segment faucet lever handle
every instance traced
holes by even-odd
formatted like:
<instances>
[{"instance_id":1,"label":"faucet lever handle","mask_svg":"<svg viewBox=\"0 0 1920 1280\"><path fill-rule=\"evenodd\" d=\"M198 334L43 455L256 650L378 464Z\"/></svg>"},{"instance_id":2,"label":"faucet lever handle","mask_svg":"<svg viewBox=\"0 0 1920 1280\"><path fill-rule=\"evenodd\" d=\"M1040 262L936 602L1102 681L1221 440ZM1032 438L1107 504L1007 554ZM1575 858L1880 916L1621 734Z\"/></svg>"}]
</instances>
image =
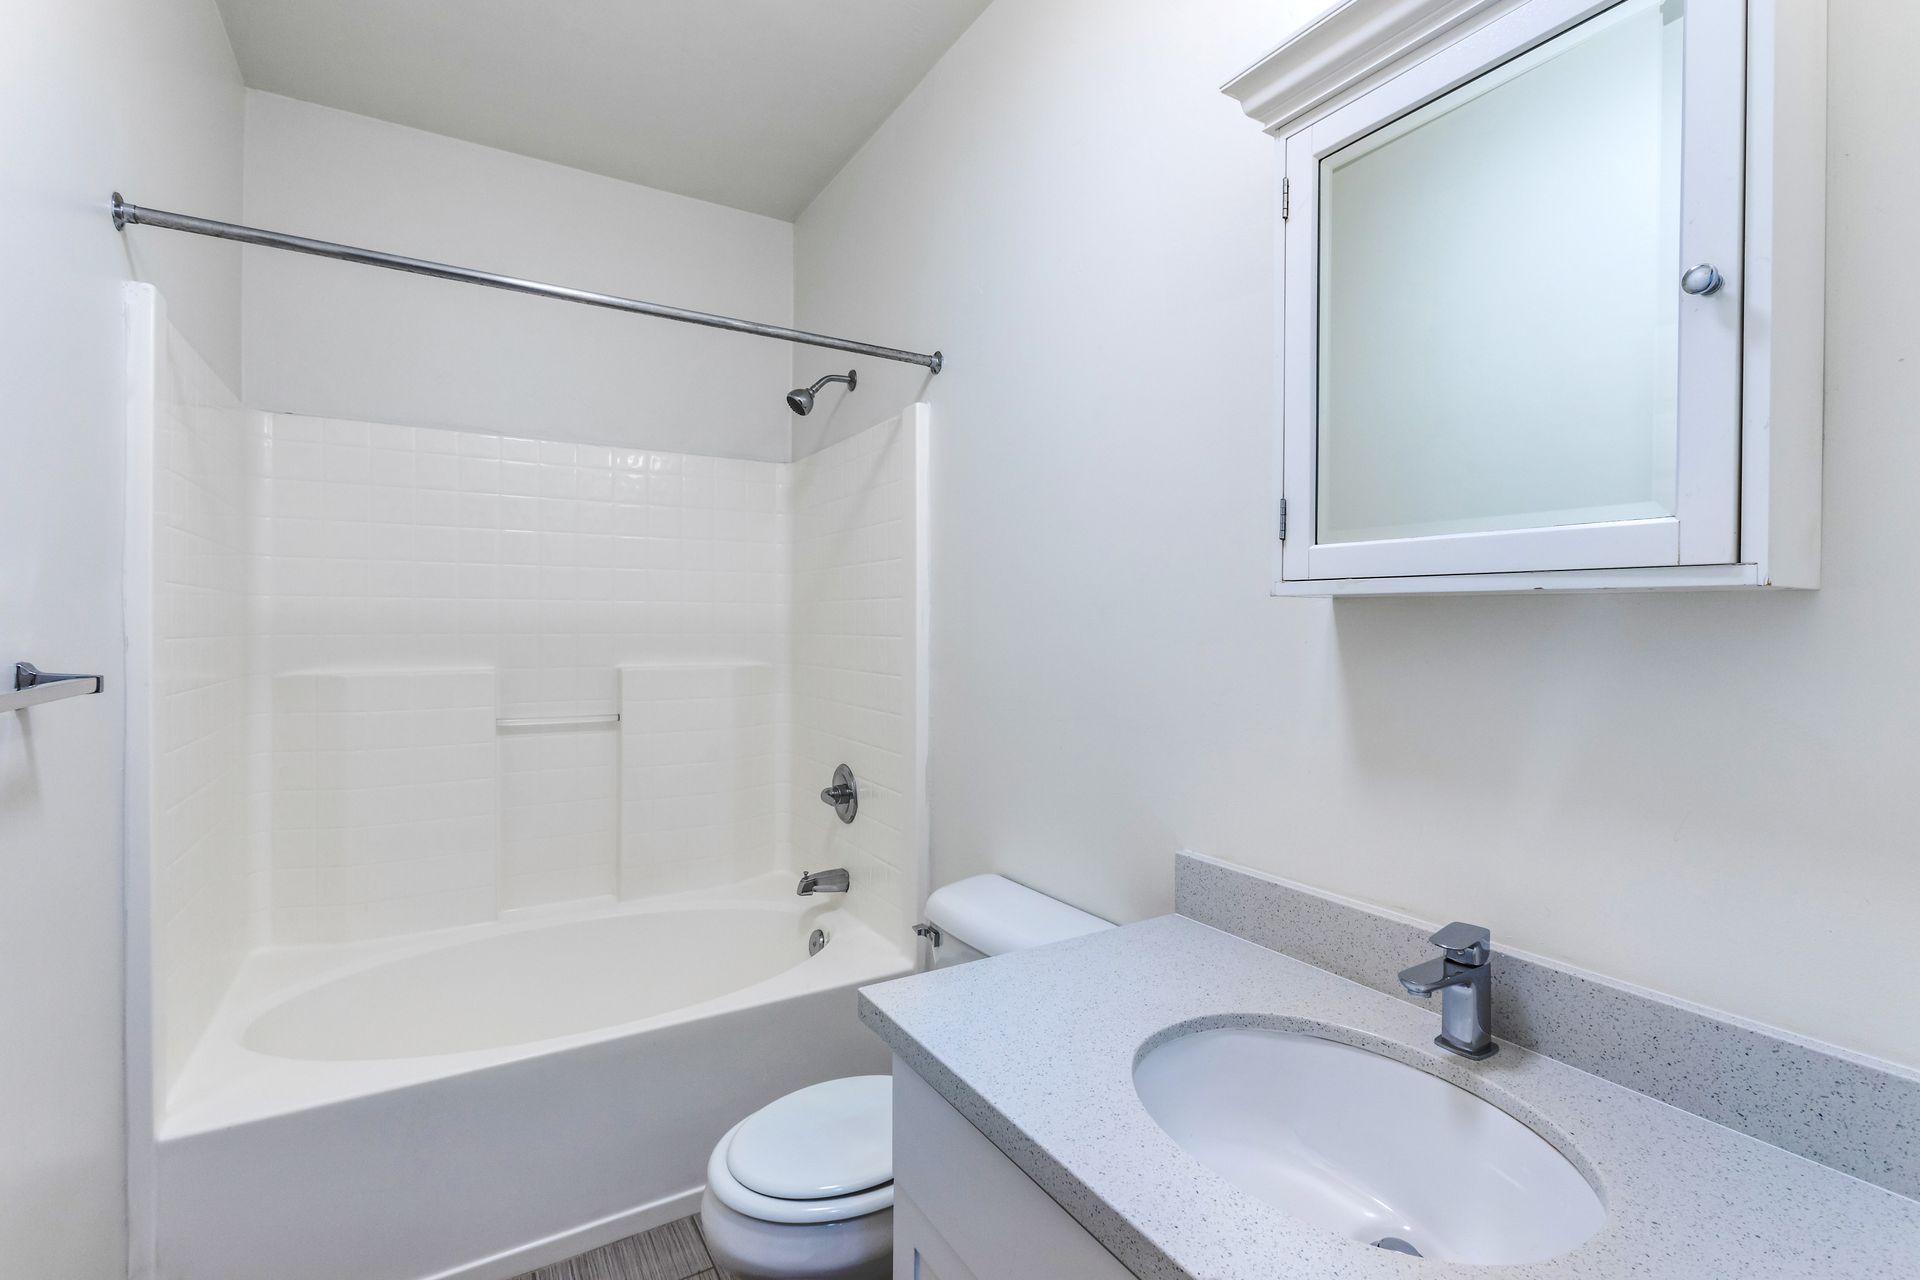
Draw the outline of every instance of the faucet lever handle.
<instances>
[{"instance_id":1,"label":"faucet lever handle","mask_svg":"<svg viewBox=\"0 0 1920 1280\"><path fill-rule=\"evenodd\" d=\"M1491 953L1491 933L1486 927L1456 921L1446 925L1430 937L1430 942L1446 951L1449 959L1459 964L1475 966L1487 964Z\"/></svg>"}]
</instances>

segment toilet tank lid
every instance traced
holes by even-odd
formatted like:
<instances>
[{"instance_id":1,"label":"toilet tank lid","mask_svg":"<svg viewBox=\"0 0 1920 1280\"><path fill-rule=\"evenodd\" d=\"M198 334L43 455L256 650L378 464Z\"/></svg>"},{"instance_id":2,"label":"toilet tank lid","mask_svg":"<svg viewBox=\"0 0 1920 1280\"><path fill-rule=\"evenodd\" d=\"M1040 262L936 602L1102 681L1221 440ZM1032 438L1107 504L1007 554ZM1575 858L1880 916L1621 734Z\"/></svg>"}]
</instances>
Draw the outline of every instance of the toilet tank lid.
<instances>
[{"instance_id":1,"label":"toilet tank lid","mask_svg":"<svg viewBox=\"0 0 1920 1280\"><path fill-rule=\"evenodd\" d=\"M928 922L987 956L1037 947L1110 928L1111 923L993 873L956 881L933 892L927 902Z\"/></svg>"}]
</instances>

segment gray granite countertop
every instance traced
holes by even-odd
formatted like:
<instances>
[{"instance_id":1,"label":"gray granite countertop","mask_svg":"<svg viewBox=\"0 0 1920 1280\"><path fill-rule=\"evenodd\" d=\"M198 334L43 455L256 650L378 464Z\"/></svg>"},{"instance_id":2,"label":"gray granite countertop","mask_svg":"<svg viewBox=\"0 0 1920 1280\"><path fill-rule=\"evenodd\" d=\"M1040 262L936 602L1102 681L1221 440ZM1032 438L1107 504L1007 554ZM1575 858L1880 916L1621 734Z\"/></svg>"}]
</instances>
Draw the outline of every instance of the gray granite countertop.
<instances>
[{"instance_id":1,"label":"gray granite countertop","mask_svg":"<svg viewBox=\"0 0 1920 1280\"><path fill-rule=\"evenodd\" d=\"M1146 1112L1133 1087L1132 1068L1142 1047L1173 1026L1270 1025L1345 1040L1423 1068L1513 1113L1562 1150L1596 1187L1607 1208L1607 1223L1583 1245L1551 1261L1500 1267L1502 1280L1664 1278L1675 1280L1916 1280L1920 1275L1920 1203L1511 1044L1485 1063L1466 1062L1433 1047L1436 1014L1184 917L1168 916L1048 947L910 977L863 990L861 1017L914 1069L1139 1277L1201 1280L1379 1277L1406 1280L1484 1279L1487 1268L1417 1259L1369 1247L1296 1219L1238 1190L1178 1148Z\"/></svg>"}]
</instances>

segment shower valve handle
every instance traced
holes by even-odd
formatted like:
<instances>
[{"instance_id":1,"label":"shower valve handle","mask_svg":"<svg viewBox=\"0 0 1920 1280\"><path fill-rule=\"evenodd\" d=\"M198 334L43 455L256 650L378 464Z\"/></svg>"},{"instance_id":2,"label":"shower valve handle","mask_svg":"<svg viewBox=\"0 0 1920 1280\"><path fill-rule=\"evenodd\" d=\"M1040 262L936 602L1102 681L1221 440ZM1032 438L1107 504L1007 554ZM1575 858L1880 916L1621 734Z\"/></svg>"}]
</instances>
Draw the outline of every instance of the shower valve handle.
<instances>
[{"instance_id":1,"label":"shower valve handle","mask_svg":"<svg viewBox=\"0 0 1920 1280\"><path fill-rule=\"evenodd\" d=\"M852 823L858 811L858 797L856 780L849 766L843 763L836 768L831 785L820 792L821 801L833 808L843 823Z\"/></svg>"}]
</instances>

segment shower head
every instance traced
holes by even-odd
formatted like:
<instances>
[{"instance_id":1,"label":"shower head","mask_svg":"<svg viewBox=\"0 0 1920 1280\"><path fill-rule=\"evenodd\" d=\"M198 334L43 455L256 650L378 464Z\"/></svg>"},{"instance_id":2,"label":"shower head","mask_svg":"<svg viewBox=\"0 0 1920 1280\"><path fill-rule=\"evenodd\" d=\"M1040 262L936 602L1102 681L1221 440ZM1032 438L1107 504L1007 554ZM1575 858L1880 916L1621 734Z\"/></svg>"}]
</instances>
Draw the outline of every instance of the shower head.
<instances>
[{"instance_id":1,"label":"shower head","mask_svg":"<svg viewBox=\"0 0 1920 1280\"><path fill-rule=\"evenodd\" d=\"M813 409L816 395L821 389L831 383L842 382L846 383L850 392L857 389L857 370L851 370L845 375L830 375L822 377L808 388L799 388L789 392L786 398L787 404L794 413L801 416L807 416Z\"/></svg>"}]
</instances>

